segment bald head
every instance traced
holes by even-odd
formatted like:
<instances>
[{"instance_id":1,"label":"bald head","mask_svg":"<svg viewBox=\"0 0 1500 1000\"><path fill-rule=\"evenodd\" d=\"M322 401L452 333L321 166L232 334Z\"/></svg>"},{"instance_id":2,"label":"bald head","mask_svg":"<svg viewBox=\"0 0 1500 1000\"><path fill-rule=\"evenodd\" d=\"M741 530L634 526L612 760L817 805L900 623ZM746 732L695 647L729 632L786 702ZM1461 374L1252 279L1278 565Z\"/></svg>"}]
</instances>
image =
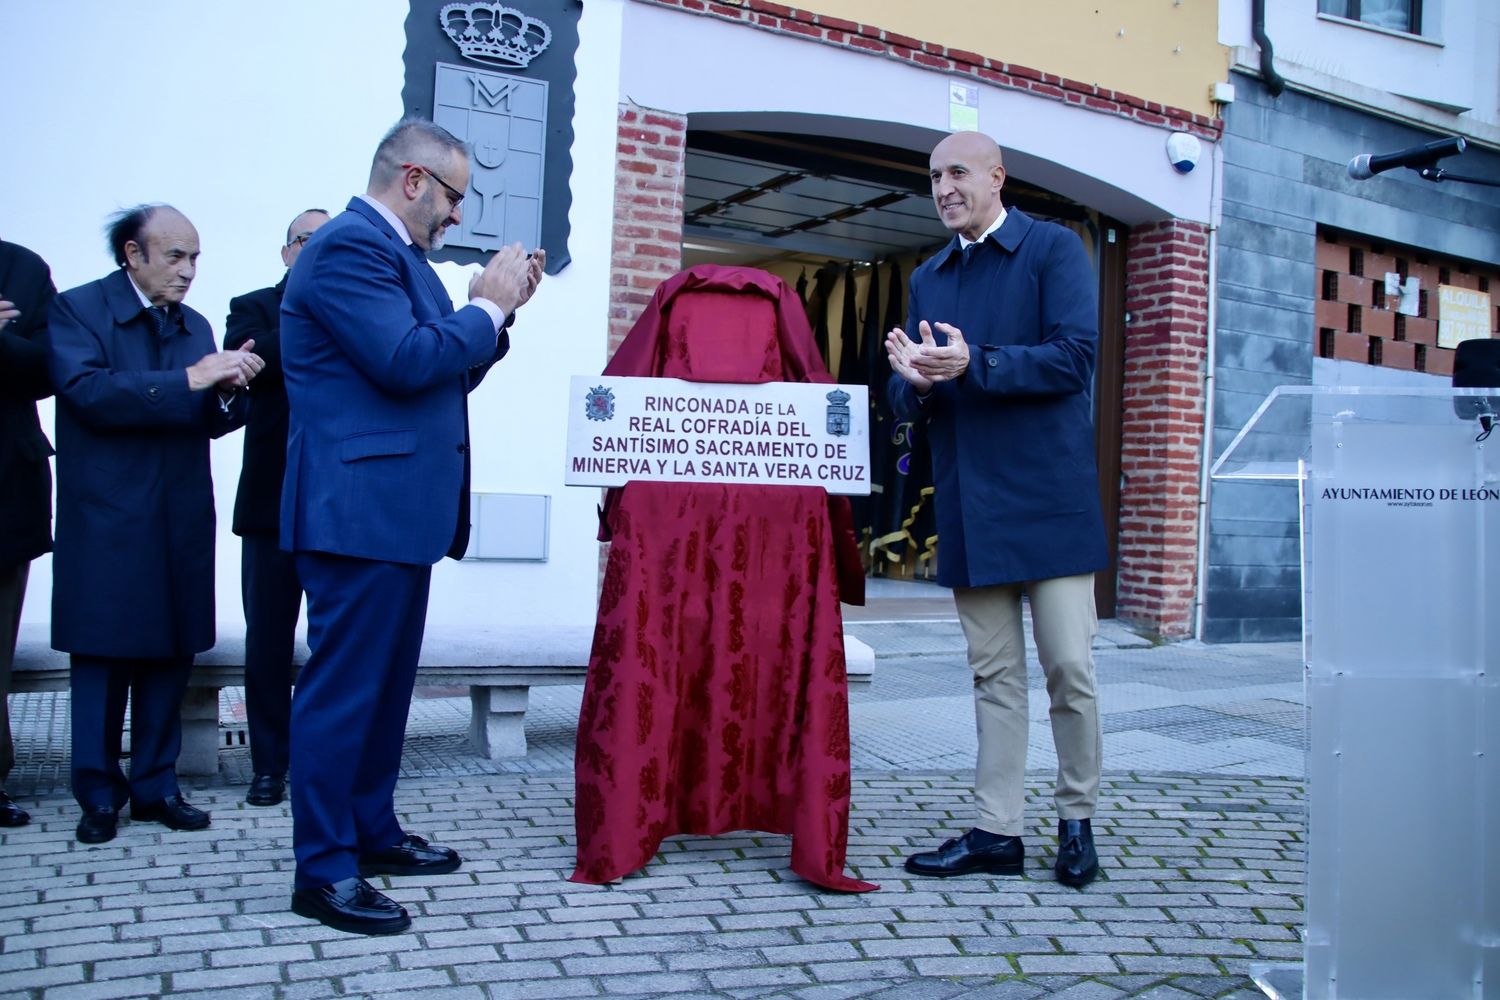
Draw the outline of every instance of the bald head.
<instances>
[{"instance_id":1,"label":"bald head","mask_svg":"<svg viewBox=\"0 0 1500 1000\"><path fill-rule=\"evenodd\" d=\"M967 162L981 165L987 170L992 167L1003 167L1002 151L996 142L989 136L983 133L972 131L965 131L951 134L938 143L931 154L934 165L940 160L962 159Z\"/></svg>"},{"instance_id":2,"label":"bald head","mask_svg":"<svg viewBox=\"0 0 1500 1000\"><path fill-rule=\"evenodd\" d=\"M979 132L958 132L947 136L933 149L930 160L930 176L934 201L940 216L946 227L970 240L977 240L1002 211L1000 193L1006 177L1000 148L991 137Z\"/></svg>"}]
</instances>

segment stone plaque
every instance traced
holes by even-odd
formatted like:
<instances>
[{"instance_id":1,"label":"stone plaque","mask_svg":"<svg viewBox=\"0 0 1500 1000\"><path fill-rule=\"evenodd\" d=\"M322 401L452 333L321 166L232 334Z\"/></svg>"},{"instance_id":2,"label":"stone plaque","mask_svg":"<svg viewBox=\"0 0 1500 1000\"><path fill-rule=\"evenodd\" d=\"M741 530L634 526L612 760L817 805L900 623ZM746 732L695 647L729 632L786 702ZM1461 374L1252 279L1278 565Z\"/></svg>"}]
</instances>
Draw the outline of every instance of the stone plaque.
<instances>
[{"instance_id":1,"label":"stone plaque","mask_svg":"<svg viewBox=\"0 0 1500 1000\"><path fill-rule=\"evenodd\" d=\"M460 233L449 235L447 243L487 251L518 241L529 249L543 245L541 228L548 84L543 80L532 80L478 68L438 63L435 71L433 121L472 145L470 176Z\"/></svg>"}]
</instances>

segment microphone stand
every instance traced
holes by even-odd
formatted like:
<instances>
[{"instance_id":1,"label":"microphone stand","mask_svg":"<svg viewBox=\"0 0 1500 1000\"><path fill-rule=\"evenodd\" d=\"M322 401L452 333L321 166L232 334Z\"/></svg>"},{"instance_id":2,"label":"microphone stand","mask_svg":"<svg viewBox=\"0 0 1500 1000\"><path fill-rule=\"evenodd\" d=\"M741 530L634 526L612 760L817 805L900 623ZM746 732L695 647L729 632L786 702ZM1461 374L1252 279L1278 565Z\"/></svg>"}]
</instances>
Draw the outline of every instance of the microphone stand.
<instances>
[{"instance_id":1,"label":"microphone stand","mask_svg":"<svg viewBox=\"0 0 1500 1000\"><path fill-rule=\"evenodd\" d=\"M1493 180L1455 174L1450 173L1435 164L1431 164L1423 167L1409 167L1408 169L1416 170L1422 178L1436 183L1447 180L1471 183L1494 187L1500 187L1500 181Z\"/></svg>"}]
</instances>

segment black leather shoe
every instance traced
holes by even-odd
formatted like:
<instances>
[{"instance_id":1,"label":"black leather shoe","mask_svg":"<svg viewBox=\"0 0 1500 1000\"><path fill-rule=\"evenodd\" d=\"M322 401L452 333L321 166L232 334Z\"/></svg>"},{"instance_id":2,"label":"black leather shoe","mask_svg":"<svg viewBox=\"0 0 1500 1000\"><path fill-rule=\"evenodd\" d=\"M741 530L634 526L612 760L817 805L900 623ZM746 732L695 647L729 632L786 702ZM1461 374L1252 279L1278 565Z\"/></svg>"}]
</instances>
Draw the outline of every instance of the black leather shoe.
<instances>
[{"instance_id":1,"label":"black leather shoe","mask_svg":"<svg viewBox=\"0 0 1500 1000\"><path fill-rule=\"evenodd\" d=\"M284 774L255 774L246 796L246 803L255 806L273 806L281 803L284 797L285 785Z\"/></svg>"},{"instance_id":2,"label":"black leather shoe","mask_svg":"<svg viewBox=\"0 0 1500 1000\"><path fill-rule=\"evenodd\" d=\"M389 848L364 853L359 858L358 869L362 876L379 875L433 875L444 874L454 871L460 867L462 860L456 851L445 847L429 845L423 838L406 833L398 844Z\"/></svg>"},{"instance_id":3,"label":"black leather shoe","mask_svg":"<svg viewBox=\"0 0 1500 1000\"><path fill-rule=\"evenodd\" d=\"M1071 887L1080 888L1094 880L1098 872L1098 860L1089 819L1076 820L1059 820L1058 827L1059 848L1055 866L1056 881Z\"/></svg>"},{"instance_id":4,"label":"black leather shoe","mask_svg":"<svg viewBox=\"0 0 1500 1000\"><path fill-rule=\"evenodd\" d=\"M155 803L131 803L131 816L133 821L159 822L172 829L182 831L192 831L201 830L210 826L210 814L192 806L175 794Z\"/></svg>"},{"instance_id":5,"label":"black leather shoe","mask_svg":"<svg viewBox=\"0 0 1500 1000\"><path fill-rule=\"evenodd\" d=\"M913 874L937 877L949 877L979 872L1003 875L1021 875L1024 864L1024 845L1021 838L987 835L982 831L971 830L962 837L948 840L937 851L915 854L905 861L905 870ZM997 838L990 846L976 847L975 843Z\"/></svg>"},{"instance_id":6,"label":"black leather shoe","mask_svg":"<svg viewBox=\"0 0 1500 1000\"><path fill-rule=\"evenodd\" d=\"M116 837L118 816L118 811L107 806L94 806L86 808L76 828L76 837L79 842L89 844L96 844L108 842Z\"/></svg>"},{"instance_id":7,"label":"black leather shoe","mask_svg":"<svg viewBox=\"0 0 1500 1000\"><path fill-rule=\"evenodd\" d=\"M17 827L27 824L30 818L29 814L10 798L4 791L0 789L0 827Z\"/></svg>"},{"instance_id":8,"label":"black leather shoe","mask_svg":"<svg viewBox=\"0 0 1500 1000\"><path fill-rule=\"evenodd\" d=\"M328 885L294 890L291 900L291 909L296 914L316 920L334 929L351 933L372 935L395 934L410 928L411 920L404 908L371 886L363 878L351 877Z\"/></svg>"}]
</instances>

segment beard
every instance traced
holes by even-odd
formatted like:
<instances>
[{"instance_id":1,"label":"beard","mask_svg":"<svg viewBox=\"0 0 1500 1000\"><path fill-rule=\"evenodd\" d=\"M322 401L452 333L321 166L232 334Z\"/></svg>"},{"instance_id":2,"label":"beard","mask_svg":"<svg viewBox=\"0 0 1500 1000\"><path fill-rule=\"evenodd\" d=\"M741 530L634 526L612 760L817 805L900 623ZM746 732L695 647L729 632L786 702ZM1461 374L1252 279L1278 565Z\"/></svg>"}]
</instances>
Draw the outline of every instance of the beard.
<instances>
[{"instance_id":1,"label":"beard","mask_svg":"<svg viewBox=\"0 0 1500 1000\"><path fill-rule=\"evenodd\" d=\"M451 211L446 206L438 207L439 198L430 187L424 193L421 203L430 221L426 227L427 251L435 251L441 249L445 240L446 221Z\"/></svg>"}]
</instances>

